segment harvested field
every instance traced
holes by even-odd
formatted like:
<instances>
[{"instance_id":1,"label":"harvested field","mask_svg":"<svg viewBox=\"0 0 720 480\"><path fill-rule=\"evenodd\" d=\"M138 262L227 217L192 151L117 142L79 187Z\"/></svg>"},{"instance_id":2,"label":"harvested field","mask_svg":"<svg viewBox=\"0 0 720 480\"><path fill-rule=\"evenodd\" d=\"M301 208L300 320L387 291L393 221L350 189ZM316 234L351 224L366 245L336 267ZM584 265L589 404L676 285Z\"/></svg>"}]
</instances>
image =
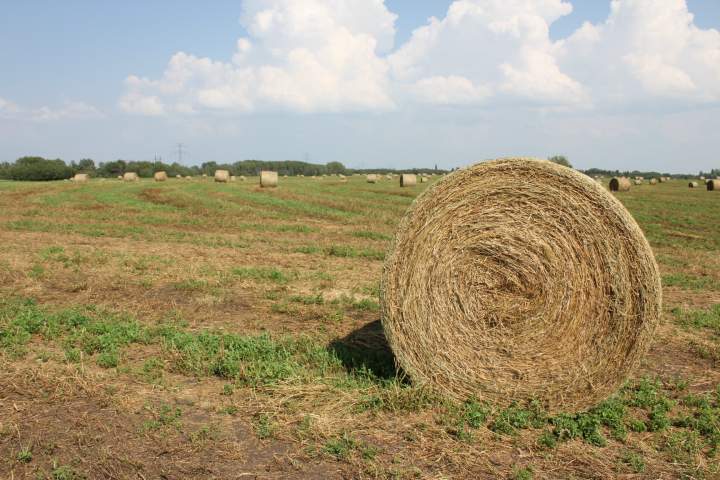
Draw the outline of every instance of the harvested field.
<instances>
[{"instance_id":1,"label":"harvested field","mask_svg":"<svg viewBox=\"0 0 720 480\"><path fill-rule=\"evenodd\" d=\"M656 255L663 282L663 315L648 352L629 381L608 399L587 410L550 415L534 401L498 406L479 399L449 400L418 387L397 370L379 322L379 284L386 250L406 209L437 177L410 189L401 189L396 181L369 183L364 175L343 179L283 178L282 189L260 189L258 176L219 188L209 181L0 183L0 443L0 478L680 478L717 478L720 462L713 452L720 444L720 208L717 194L675 180L614 193L636 219Z\"/></svg>"}]
</instances>

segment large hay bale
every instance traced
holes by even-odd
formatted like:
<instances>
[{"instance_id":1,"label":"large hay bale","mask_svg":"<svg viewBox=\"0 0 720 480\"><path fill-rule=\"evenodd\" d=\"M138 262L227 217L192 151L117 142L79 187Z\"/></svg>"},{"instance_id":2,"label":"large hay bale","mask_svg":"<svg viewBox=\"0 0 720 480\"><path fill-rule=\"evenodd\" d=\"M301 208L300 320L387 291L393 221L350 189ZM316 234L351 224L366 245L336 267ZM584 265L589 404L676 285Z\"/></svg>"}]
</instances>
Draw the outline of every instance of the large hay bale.
<instances>
[{"instance_id":1,"label":"large hay bale","mask_svg":"<svg viewBox=\"0 0 720 480\"><path fill-rule=\"evenodd\" d=\"M245 176L241 176L240 175L239 180L244 182L245 180L246 182L246 178Z\"/></svg>"},{"instance_id":2,"label":"large hay bale","mask_svg":"<svg viewBox=\"0 0 720 480\"><path fill-rule=\"evenodd\" d=\"M638 179L635 179L633 182L634 185L642 185L643 183L643 181Z\"/></svg>"},{"instance_id":3,"label":"large hay bale","mask_svg":"<svg viewBox=\"0 0 720 480\"><path fill-rule=\"evenodd\" d=\"M634 219L614 196L582 173L547 161L524 159L503 159L460 170L435 183L416 199L400 223L385 264L381 286L382 320L386 334L400 366L417 383L461 401L470 397L501 404L538 398L550 412L588 408L617 389L644 355L661 315L661 288L659 272L650 247Z\"/></svg>"},{"instance_id":4,"label":"large hay bale","mask_svg":"<svg viewBox=\"0 0 720 480\"><path fill-rule=\"evenodd\" d=\"M166 181L168 177L166 172L164 171L159 171L154 173L154 177L153 177L156 182L162 182Z\"/></svg>"},{"instance_id":5,"label":"large hay bale","mask_svg":"<svg viewBox=\"0 0 720 480\"><path fill-rule=\"evenodd\" d=\"M139 181L139 176L134 172L126 172L123 176L123 180L127 182L130 182Z\"/></svg>"},{"instance_id":6,"label":"large hay bale","mask_svg":"<svg viewBox=\"0 0 720 480\"><path fill-rule=\"evenodd\" d=\"M698 182L694 181L690 181L688 185L689 188L697 188L698 186Z\"/></svg>"},{"instance_id":7,"label":"large hay bale","mask_svg":"<svg viewBox=\"0 0 720 480\"><path fill-rule=\"evenodd\" d=\"M631 187L630 181L625 177L613 177L609 183L609 187L610 191L629 191Z\"/></svg>"},{"instance_id":8,"label":"large hay bale","mask_svg":"<svg viewBox=\"0 0 720 480\"><path fill-rule=\"evenodd\" d=\"M77 175L76 173L72 179L73 182L84 183L89 181L89 175L84 173L78 173Z\"/></svg>"},{"instance_id":9,"label":"large hay bale","mask_svg":"<svg viewBox=\"0 0 720 480\"><path fill-rule=\"evenodd\" d=\"M417 178L415 174L401 174L400 177L400 186L402 187L415 186L417 183Z\"/></svg>"},{"instance_id":10,"label":"large hay bale","mask_svg":"<svg viewBox=\"0 0 720 480\"><path fill-rule=\"evenodd\" d=\"M658 179L654 178L652 178L649 182L650 185L656 185L658 183Z\"/></svg>"},{"instance_id":11,"label":"large hay bale","mask_svg":"<svg viewBox=\"0 0 720 480\"><path fill-rule=\"evenodd\" d=\"M706 186L708 191L720 191L720 180L716 179L715 180L709 179L711 180L707 180Z\"/></svg>"},{"instance_id":12,"label":"large hay bale","mask_svg":"<svg viewBox=\"0 0 720 480\"><path fill-rule=\"evenodd\" d=\"M229 182L230 178L230 172L227 170L216 170L214 174L214 181L220 183L225 183Z\"/></svg>"},{"instance_id":13,"label":"large hay bale","mask_svg":"<svg viewBox=\"0 0 720 480\"><path fill-rule=\"evenodd\" d=\"M273 187L278 187L278 173L271 171L261 171L260 176L260 185L262 188Z\"/></svg>"},{"instance_id":14,"label":"large hay bale","mask_svg":"<svg viewBox=\"0 0 720 480\"><path fill-rule=\"evenodd\" d=\"M376 183L378 178L379 177L375 174L368 174L366 177L367 183Z\"/></svg>"}]
</instances>

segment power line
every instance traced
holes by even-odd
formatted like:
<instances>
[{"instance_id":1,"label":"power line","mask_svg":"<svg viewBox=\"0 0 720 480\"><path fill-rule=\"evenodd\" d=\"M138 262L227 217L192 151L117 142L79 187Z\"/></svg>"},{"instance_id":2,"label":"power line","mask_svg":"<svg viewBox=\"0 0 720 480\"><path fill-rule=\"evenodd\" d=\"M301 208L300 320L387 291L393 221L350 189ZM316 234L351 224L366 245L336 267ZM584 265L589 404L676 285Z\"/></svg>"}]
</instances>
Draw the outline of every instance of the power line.
<instances>
[{"instance_id":1,"label":"power line","mask_svg":"<svg viewBox=\"0 0 720 480\"><path fill-rule=\"evenodd\" d=\"M178 143L177 146L178 163L182 165L182 161L183 149L184 147L182 143Z\"/></svg>"}]
</instances>

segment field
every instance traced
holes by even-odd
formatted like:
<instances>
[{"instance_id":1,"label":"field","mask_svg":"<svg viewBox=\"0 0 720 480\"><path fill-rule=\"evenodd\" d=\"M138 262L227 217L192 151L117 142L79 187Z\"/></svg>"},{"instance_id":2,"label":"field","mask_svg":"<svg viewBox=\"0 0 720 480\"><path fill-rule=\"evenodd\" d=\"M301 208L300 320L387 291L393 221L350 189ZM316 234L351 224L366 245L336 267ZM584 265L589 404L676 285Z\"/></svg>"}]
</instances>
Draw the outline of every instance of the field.
<instances>
[{"instance_id":1,"label":"field","mask_svg":"<svg viewBox=\"0 0 720 480\"><path fill-rule=\"evenodd\" d=\"M280 189L258 189L256 179L223 185L200 179L129 183L95 180L85 184L0 182L0 478L113 479L341 478L717 478L720 472L720 192L688 189L685 181L635 187L617 195L641 225L655 252L663 276L664 316L653 346L636 374L618 394L589 411L549 416L534 401L501 408L473 399L459 405L420 389L397 372L379 323L379 282L384 256L399 218L425 185L400 189L395 180L369 184L357 176L345 183L331 178L281 178Z\"/></svg>"}]
</instances>

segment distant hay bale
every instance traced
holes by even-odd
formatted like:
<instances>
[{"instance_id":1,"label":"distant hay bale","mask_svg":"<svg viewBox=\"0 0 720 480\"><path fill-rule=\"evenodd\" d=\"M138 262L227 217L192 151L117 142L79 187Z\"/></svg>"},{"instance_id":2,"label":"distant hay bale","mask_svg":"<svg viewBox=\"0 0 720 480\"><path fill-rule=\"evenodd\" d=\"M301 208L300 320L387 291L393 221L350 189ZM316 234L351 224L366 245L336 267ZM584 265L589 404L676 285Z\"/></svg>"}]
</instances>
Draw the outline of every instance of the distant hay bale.
<instances>
[{"instance_id":1,"label":"distant hay bale","mask_svg":"<svg viewBox=\"0 0 720 480\"><path fill-rule=\"evenodd\" d=\"M616 198L587 176L552 162L526 159L502 159L459 170L438 181L417 198L402 219L385 262L381 285L381 316L386 336L400 366L416 384L461 401L472 398L501 405L537 398L550 412L583 410L616 391L643 357L662 315L660 274L650 247L637 223Z\"/></svg>"},{"instance_id":2,"label":"distant hay bale","mask_svg":"<svg viewBox=\"0 0 720 480\"><path fill-rule=\"evenodd\" d=\"M261 171L260 176L260 186L263 188L274 187L278 187L278 173L271 171Z\"/></svg>"},{"instance_id":3,"label":"distant hay bale","mask_svg":"<svg viewBox=\"0 0 720 480\"><path fill-rule=\"evenodd\" d=\"M366 177L367 183L376 183L378 178L379 177L375 174L368 174Z\"/></svg>"},{"instance_id":4,"label":"distant hay bale","mask_svg":"<svg viewBox=\"0 0 720 480\"><path fill-rule=\"evenodd\" d=\"M245 180L246 182L246 178L245 176L241 176L240 175L239 180L244 182Z\"/></svg>"},{"instance_id":5,"label":"distant hay bale","mask_svg":"<svg viewBox=\"0 0 720 480\"><path fill-rule=\"evenodd\" d=\"M658 180L659 183L663 183L667 181L666 180L665 177L659 177Z\"/></svg>"},{"instance_id":6,"label":"distant hay bale","mask_svg":"<svg viewBox=\"0 0 720 480\"><path fill-rule=\"evenodd\" d=\"M139 177L137 173L133 172L126 172L123 176L123 180L127 182L131 182L138 181Z\"/></svg>"},{"instance_id":7,"label":"distant hay bale","mask_svg":"<svg viewBox=\"0 0 720 480\"><path fill-rule=\"evenodd\" d=\"M706 184L708 192L709 191L720 191L720 180L716 179L712 180L713 179L709 180L708 180Z\"/></svg>"},{"instance_id":8,"label":"distant hay bale","mask_svg":"<svg viewBox=\"0 0 720 480\"><path fill-rule=\"evenodd\" d=\"M429 179L425 176L421 176L419 179L419 182L422 183L426 183L428 180Z\"/></svg>"},{"instance_id":9,"label":"distant hay bale","mask_svg":"<svg viewBox=\"0 0 720 480\"><path fill-rule=\"evenodd\" d=\"M706 178L705 176L700 176L699 179L703 181L707 179Z\"/></svg>"},{"instance_id":10,"label":"distant hay bale","mask_svg":"<svg viewBox=\"0 0 720 480\"><path fill-rule=\"evenodd\" d=\"M185 176L185 179L188 180L192 180L192 177L190 176Z\"/></svg>"},{"instance_id":11,"label":"distant hay bale","mask_svg":"<svg viewBox=\"0 0 720 480\"><path fill-rule=\"evenodd\" d=\"M79 174L75 174L71 181L79 183L84 183L89 181L89 175L84 173L77 173Z\"/></svg>"},{"instance_id":12,"label":"distant hay bale","mask_svg":"<svg viewBox=\"0 0 720 480\"><path fill-rule=\"evenodd\" d=\"M181 179L183 177L179 174L177 174L176 177L177 179Z\"/></svg>"},{"instance_id":13,"label":"distant hay bale","mask_svg":"<svg viewBox=\"0 0 720 480\"><path fill-rule=\"evenodd\" d=\"M154 177L153 177L156 182L162 182L167 181L168 177L165 171L159 171L154 173Z\"/></svg>"},{"instance_id":14,"label":"distant hay bale","mask_svg":"<svg viewBox=\"0 0 720 480\"><path fill-rule=\"evenodd\" d=\"M227 170L216 170L214 174L214 181L220 183L225 183L229 182L230 178L230 172Z\"/></svg>"},{"instance_id":15,"label":"distant hay bale","mask_svg":"<svg viewBox=\"0 0 720 480\"><path fill-rule=\"evenodd\" d=\"M652 178L649 182L650 185L656 185L658 182L658 180L654 178Z\"/></svg>"},{"instance_id":16,"label":"distant hay bale","mask_svg":"<svg viewBox=\"0 0 720 480\"><path fill-rule=\"evenodd\" d=\"M118 181L119 180L123 180L123 176L122 175L118 175L120 176L117 176Z\"/></svg>"},{"instance_id":17,"label":"distant hay bale","mask_svg":"<svg viewBox=\"0 0 720 480\"><path fill-rule=\"evenodd\" d=\"M236 176L232 175L230 177L230 181L232 182L236 182L237 179Z\"/></svg>"},{"instance_id":18,"label":"distant hay bale","mask_svg":"<svg viewBox=\"0 0 720 480\"><path fill-rule=\"evenodd\" d=\"M690 181L688 185L689 188L697 188L698 186L698 182L694 181Z\"/></svg>"},{"instance_id":19,"label":"distant hay bale","mask_svg":"<svg viewBox=\"0 0 720 480\"><path fill-rule=\"evenodd\" d=\"M633 181L634 185L642 185L643 183L643 181L639 179L636 179Z\"/></svg>"},{"instance_id":20,"label":"distant hay bale","mask_svg":"<svg viewBox=\"0 0 720 480\"><path fill-rule=\"evenodd\" d=\"M417 183L417 178L415 174L401 174L400 177L400 186L403 187L415 186Z\"/></svg>"}]
</instances>

